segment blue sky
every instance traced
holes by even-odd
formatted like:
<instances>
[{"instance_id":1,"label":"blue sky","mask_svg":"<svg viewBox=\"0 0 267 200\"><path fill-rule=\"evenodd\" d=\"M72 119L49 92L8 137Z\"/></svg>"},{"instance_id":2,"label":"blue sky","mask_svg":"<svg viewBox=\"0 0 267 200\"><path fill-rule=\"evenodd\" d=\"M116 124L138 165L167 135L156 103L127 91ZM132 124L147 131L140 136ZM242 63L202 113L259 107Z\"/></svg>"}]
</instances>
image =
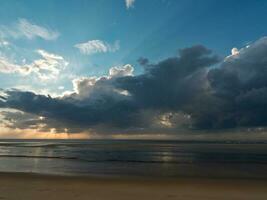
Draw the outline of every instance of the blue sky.
<instances>
[{"instance_id":1,"label":"blue sky","mask_svg":"<svg viewBox=\"0 0 267 200\"><path fill-rule=\"evenodd\" d=\"M29 23L43 27L52 32L57 32L59 36L52 40L47 40L39 37L29 38L22 37L14 38L7 35L4 39L14 46L11 53L3 47L1 51L6 53L5 57L18 61L25 59L30 62L38 57L34 51L39 48L51 53L62 56L69 63L64 72L76 76L97 76L106 74L110 67L131 64L135 69L135 73L141 73L142 69L137 62L138 57L146 57L154 63L168 56L176 55L178 49L196 44L202 44L212 49L217 53L226 56L234 46L240 48L266 34L267 28L264 23L267 16L266 10L267 2L263 1L213 1L209 0L197 1L160 0L134 1L131 7L127 8L124 0L109 1L105 0L91 1L67 1L63 2L58 0L36 1L27 0L23 1L7 0L9 1L1 1L0 14L0 25L10 28L21 19L27 20ZM100 40L112 46L116 41L119 47L115 51L85 55L73 46L93 40ZM33 78L26 78L16 74L1 74L0 77L3 81L2 87L6 88L21 85L31 85ZM72 88L71 78L63 78L53 82L40 84L37 80L34 89L41 88L46 84L47 89L55 92L60 85L69 90Z\"/></svg>"}]
</instances>

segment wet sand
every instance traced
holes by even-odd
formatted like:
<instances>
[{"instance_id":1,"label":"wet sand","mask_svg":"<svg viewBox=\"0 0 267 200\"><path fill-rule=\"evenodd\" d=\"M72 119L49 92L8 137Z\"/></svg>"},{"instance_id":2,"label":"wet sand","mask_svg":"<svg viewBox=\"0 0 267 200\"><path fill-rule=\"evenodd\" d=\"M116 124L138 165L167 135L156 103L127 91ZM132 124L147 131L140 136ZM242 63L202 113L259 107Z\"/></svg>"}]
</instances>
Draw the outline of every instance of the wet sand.
<instances>
[{"instance_id":1,"label":"wet sand","mask_svg":"<svg viewBox=\"0 0 267 200\"><path fill-rule=\"evenodd\" d=\"M207 179L201 178L195 179L191 178L171 179L160 179L120 178L103 178L56 176L20 173L0 173L0 200L73 200L147 200L176 200L231 200L267 200L267 180L223 179Z\"/></svg>"}]
</instances>

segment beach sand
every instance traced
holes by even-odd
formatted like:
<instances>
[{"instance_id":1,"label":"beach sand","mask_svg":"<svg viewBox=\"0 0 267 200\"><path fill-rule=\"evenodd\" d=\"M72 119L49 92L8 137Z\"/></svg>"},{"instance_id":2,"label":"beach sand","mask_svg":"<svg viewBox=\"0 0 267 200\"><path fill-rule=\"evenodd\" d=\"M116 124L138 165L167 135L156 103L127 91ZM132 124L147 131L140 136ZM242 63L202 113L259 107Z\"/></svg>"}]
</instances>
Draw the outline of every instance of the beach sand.
<instances>
[{"instance_id":1,"label":"beach sand","mask_svg":"<svg viewBox=\"0 0 267 200\"><path fill-rule=\"evenodd\" d=\"M84 199L91 200L169 200L227 200L233 199L234 200L267 200L267 180L250 180L210 179L195 179L191 178L173 179L157 179L143 180L135 178L125 178L121 179L105 178L75 177L42 175L32 174L8 173L0 173L0 200L82 200Z\"/></svg>"}]
</instances>

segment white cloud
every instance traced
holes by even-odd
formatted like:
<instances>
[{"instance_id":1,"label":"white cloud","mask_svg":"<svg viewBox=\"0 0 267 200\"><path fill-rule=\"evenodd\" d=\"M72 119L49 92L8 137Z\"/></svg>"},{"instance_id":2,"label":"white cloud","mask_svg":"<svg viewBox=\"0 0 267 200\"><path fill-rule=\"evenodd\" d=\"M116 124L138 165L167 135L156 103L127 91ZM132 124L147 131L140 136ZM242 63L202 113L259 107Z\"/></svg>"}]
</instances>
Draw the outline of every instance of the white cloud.
<instances>
[{"instance_id":1,"label":"white cloud","mask_svg":"<svg viewBox=\"0 0 267 200\"><path fill-rule=\"evenodd\" d=\"M240 53L240 51L243 51L241 50L243 49L239 50L235 47L231 49L231 55L225 57L224 61L228 61L227 60L236 58Z\"/></svg>"},{"instance_id":2,"label":"white cloud","mask_svg":"<svg viewBox=\"0 0 267 200\"><path fill-rule=\"evenodd\" d=\"M13 61L11 61L4 57L0 57L0 72L3 73L16 73L27 76L25 75L35 74L41 80L45 80L56 79L60 73L62 69L63 69L69 64L61 56L49 53L43 50L38 50L36 51L41 57L42 58L33 61L32 63L28 64L23 64L21 65L17 64Z\"/></svg>"},{"instance_id":3,"label":"white cloud","mask_svg":"<svg viewBox=\"0 0 267 200\"><path fill-rule=\"evenodd\" d=\"M248 45L244 47L240 49L239 49L235 47L231 49L231 55L226 56L224 60L225 61L230 61L228 60L239 58L241 54L242 55L245 51L246 52L247 49L250 48L250 45ZM266 40L267 37L262 38L261 40L257 41L257 43L256 44L261 42L265 40Z\"/></svg>"},{"instance_id":4,"label":"white cloud","mask_svg":"<svg viewBox=\"0 0 267 200\"><path fill-rule=\"evenodd\" d=\"M101 53L114 52L120 49L119 41L115 41L115 43L114 44L110 44L106 42L99 40L91 40L89 41L84 43L80 43L73 46L77 48L78 48L82 54L90 55L92 54Z\"/></svg>"},{"instance_id":5,"label":"white cloud","mask_svg":"<svg viewBox=\"0 0 267 200\"><path fill-rule=\"evenodd\" d=\"M99 99L103 96L101 95L106 95L108 94L114 98L130 97L129 91L125 90L120 90L116 88L111 84L110 85L110 81L114 80L119 77L129 76L133 76L133 74L134 68L129 64L127 64L123 66L114 67L110 68L109 71L108 75L106 75L98 77L94 76L90 77L80 77L73 79L72 84L73 82L73 91L65 91L62 96L62 98L69 98L82 101L89 98L94 99Z\"/></svg>"},{"instance_id":6,"label":"white cloud","mask_svg":"<svg viewBox=\"0 0 267 200\"><path fill-rule=\"evenodd\" d=\"M19 19L18 28L19 31L25 36L29 39L32 39L36 37L39 37L46 40L53 40L58 38L59 34L58 32L47 29L41 26L36 25L29 22L28 20L24 19Z\"/></svg>"},{"instance_id":7,"label":"white cloud","mask_svg":"<svg viewBox=\"0 0 267 200\"><path fill-rule=\"evenodd\" d=\"M66 88L64 86L60 86L59 85L58 90L64 90Z\"/></svg>"},{"instance_id":8,"label":"white cloud","mask_svg":"<svg viewBox=\"0 0 267 200\"><path fill-rule=\"evenodd\" d=\"M16 38L26 37L28 39L41 38L45 40L54 40L58 38L59 37L59 33L56 31L51 30L47 28L32 23L27 20L22 18L23 19L18 19L18 22L11 26L1 26L0 29L0 36L3 38L11 37Z\"/></svg>"},{"instance_id":9,"label":"white cloud","mask_svg":"<svg viewBox=\"0 0 267 200\"><path fill-rule=\"evenodd\" d=\"M25 65L33 71L33 72L37 74L39 78L43 80L56 79L62 69L64 69L68 64L69 63L65 61L63 57L53 54L47 52L43 50L37 50L37 53L41 55L42 57L43 58L33 61L34 62L29 65Z\"/></svg>"},{"instance_id":10,"label":"white cloud","mask_svg":"<svg viewBox=\"0 0 267 200\"><path fill-rule=\"evenodd\" d=\"M5 40L0 39L0 47L4 47L9 46L9 42Z\"/></svg>"},{"instance_id":11,"label":"white cloud","mask_svg":"<svg viewBox=\"0 0 267 200\"><path fill-rule=\"evenodd\" d=\"M238 55L239 54L239 50L236 48L232 48L231 53L233 56Z\"/></svg>"},{"instance_id":12,"label":"white cloud","mask_svg":"<svg viewBox=\"0 0 267 200\"><path fill-rule=\"evenodd\" d=\"M116 77L129 76L133 76L133 74L134 68L129 64L127 64L121 67L116 67L116 66L109 69L109 76L112 77Z\"/></svg>"},{"instance_id":13,"label":"white cloud","mask_svg":"<svg viewBox=\"0 0 267 200\"><path fill-rule=\"evenodd\" d=\"M127 9L132 8L134 5L135 0L125 0L125 2Z\"/></svg>"},{"instance_id":14,"label":"white cloud","mask_svg":"<svg viewBox=\"0 0 267 200\"><path fill-rule=\"evenodd\" d=\"M8 59L4 57L0 57L0 73L15 73L19 67L18 65L11 63Z\"/></svg>"}]
</instances>

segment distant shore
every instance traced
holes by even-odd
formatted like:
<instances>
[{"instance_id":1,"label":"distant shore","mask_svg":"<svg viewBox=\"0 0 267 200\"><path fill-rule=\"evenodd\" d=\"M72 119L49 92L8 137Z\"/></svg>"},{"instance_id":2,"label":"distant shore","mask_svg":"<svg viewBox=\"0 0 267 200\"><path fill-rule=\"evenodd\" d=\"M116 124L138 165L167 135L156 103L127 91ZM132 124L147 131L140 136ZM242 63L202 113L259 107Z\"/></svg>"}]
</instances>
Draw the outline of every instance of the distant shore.
<instances>
[{"instance_id":1,"label":"distant shore","mask_svg":"<svg viewBox=\"0 0 267 200\"><path fill-rule=\"evenodd\" d=\"M151 199L156 200L174 199L181 200L205 200L209 199L216 200L227 200L231 199L238 200L267 200L267 180L247 179L218 179L196 178L158 179L154 178L149 179L133 178L104 178L86 177L64 176L45 175L25 173L0 173L0 199L17 200L36 200L81 200L85 199L96 200L147 200Z\"/></svg>"}]
</instances>

